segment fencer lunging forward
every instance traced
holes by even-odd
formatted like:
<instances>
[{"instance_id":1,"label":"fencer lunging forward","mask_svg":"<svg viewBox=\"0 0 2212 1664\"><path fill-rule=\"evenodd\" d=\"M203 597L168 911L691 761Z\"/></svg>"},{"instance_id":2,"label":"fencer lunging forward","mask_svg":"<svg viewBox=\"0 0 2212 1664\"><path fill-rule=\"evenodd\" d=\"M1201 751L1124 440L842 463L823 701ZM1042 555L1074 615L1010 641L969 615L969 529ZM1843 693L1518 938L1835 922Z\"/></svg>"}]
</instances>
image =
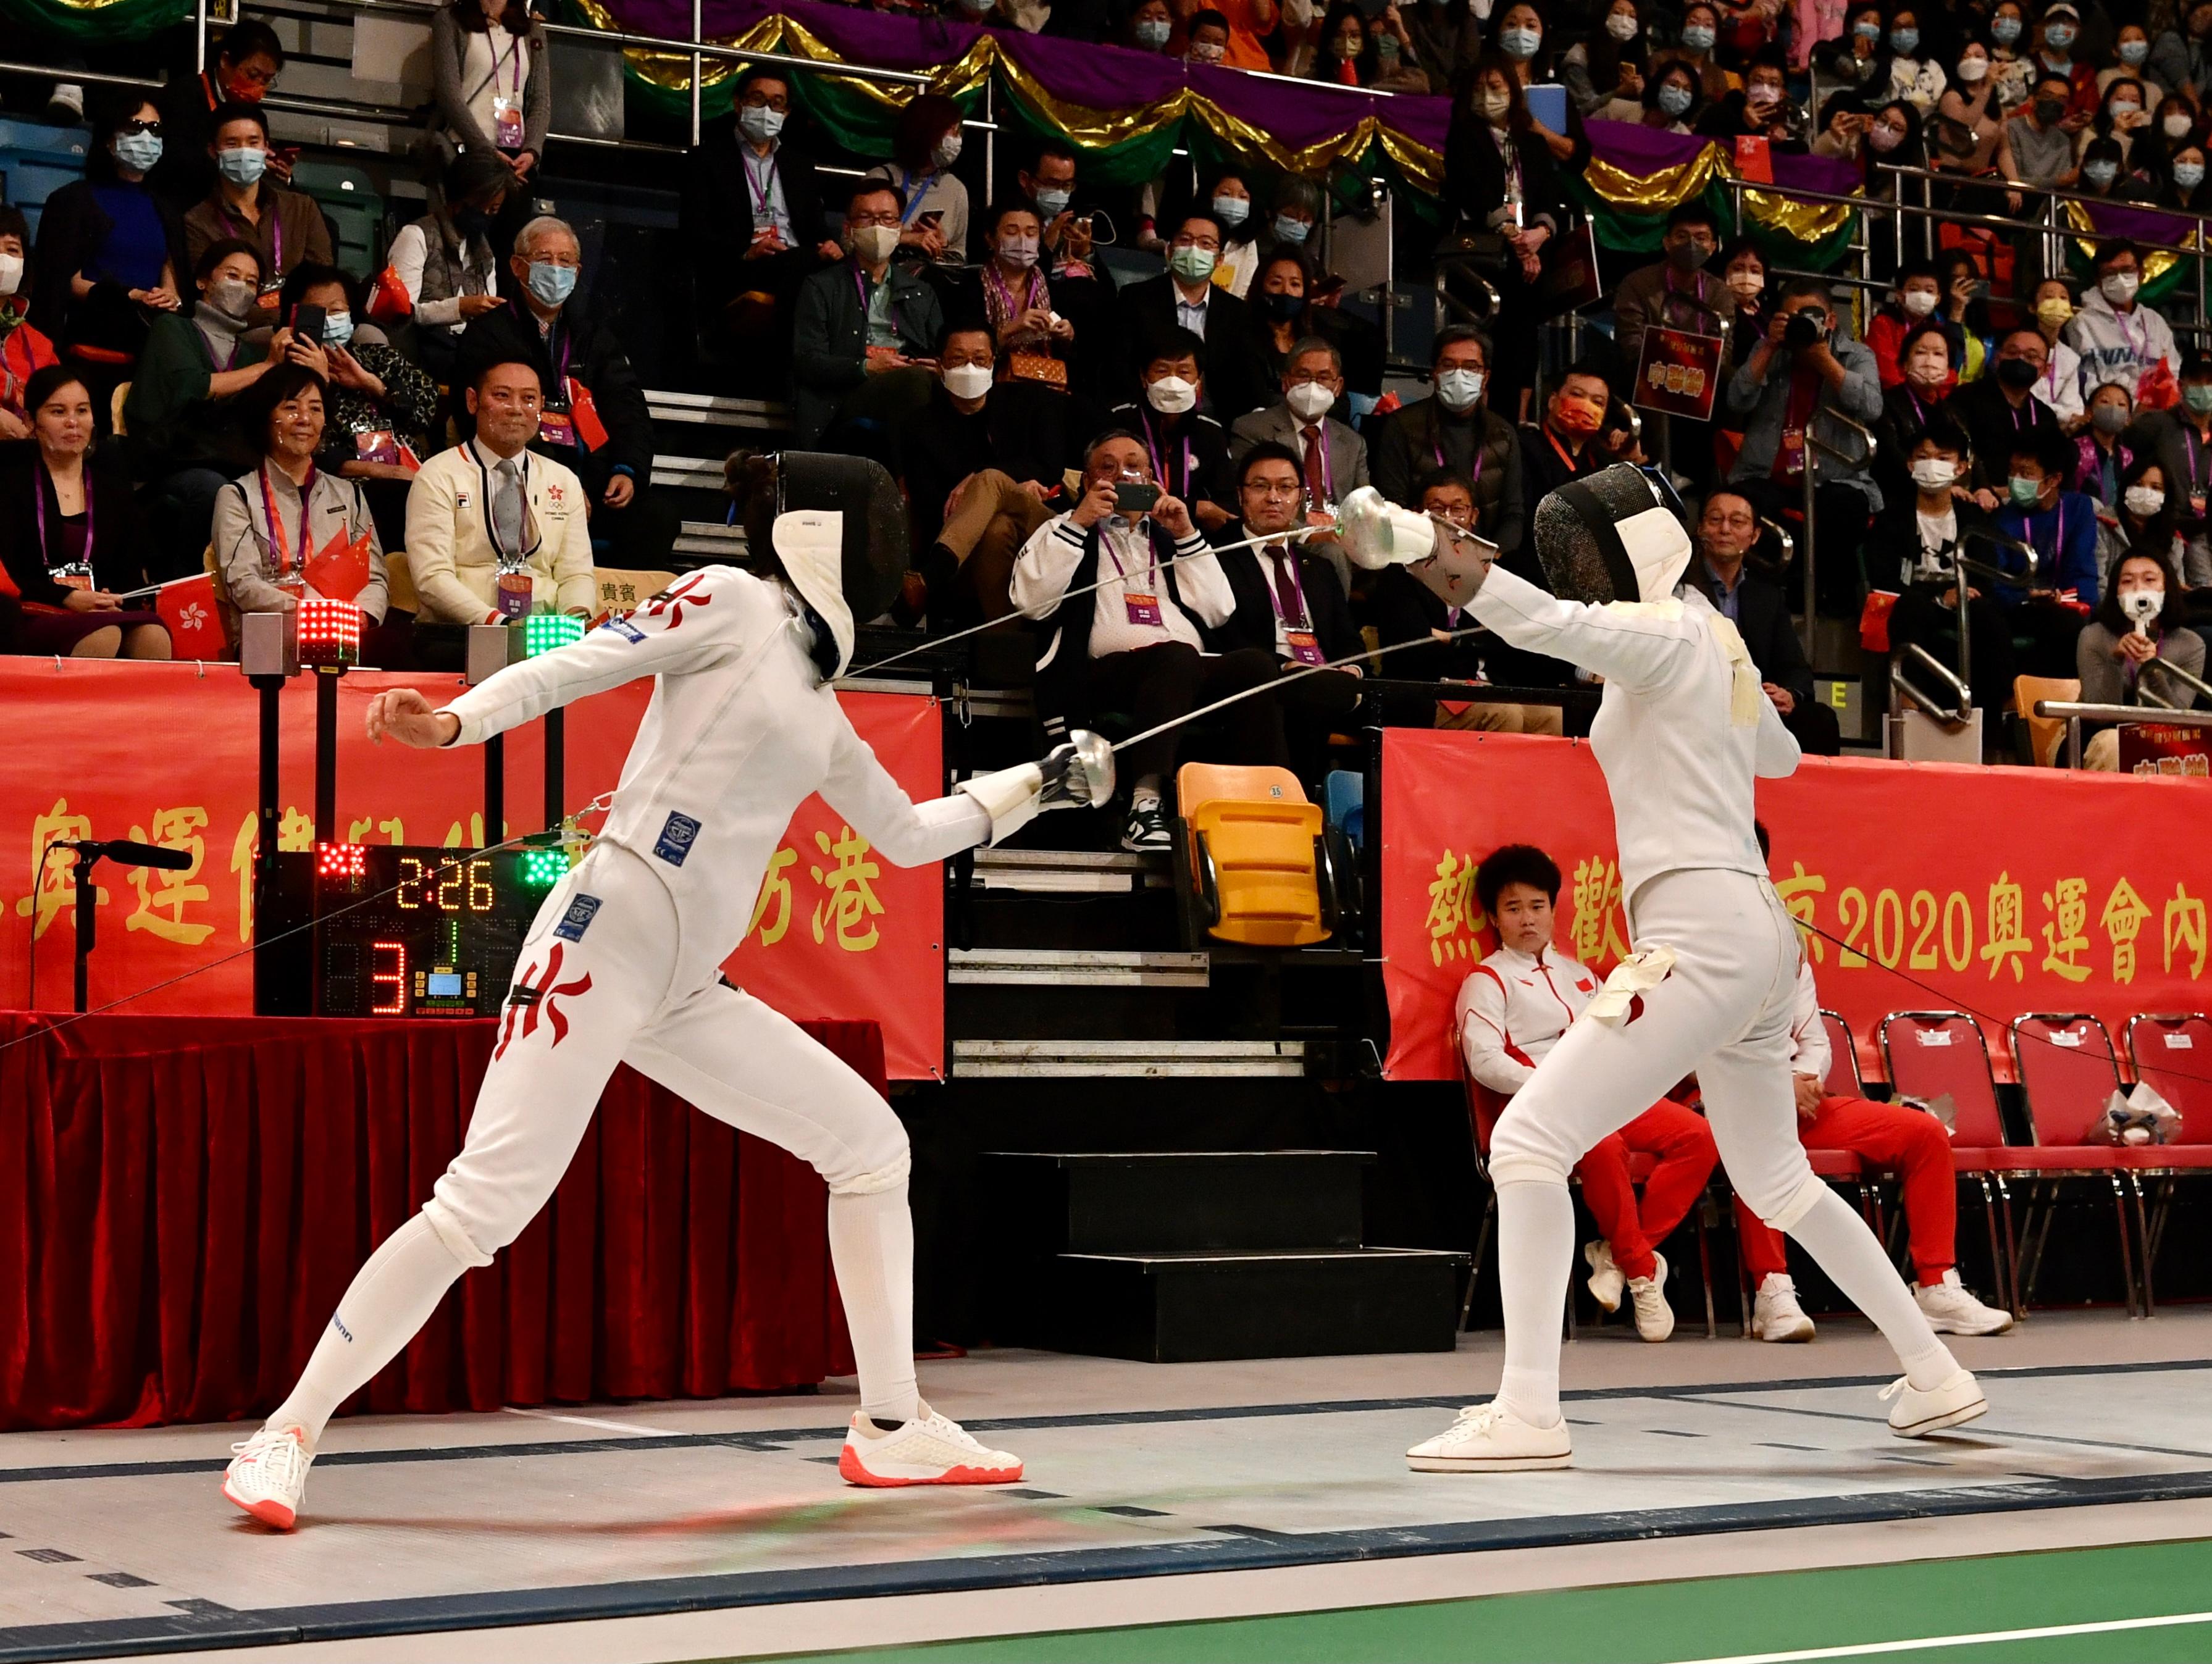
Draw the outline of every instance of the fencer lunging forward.
<instances>
[{"instance_id":1,"label":"fencer lunging forward","mask_svg":"<svg viewBox=\"0 0 2212 1664\"><path fill-rule=\"evenodd\" d=\"M1735 1187L1759 1216L1796 1237L1895 1347L1906 1374L1888 1390L1892 1430L1915 1437L1978 1417L1987 1407L1978 1383L1937 1339L1861 1218L1813 1173L1796 1133L1790 1070L1793 995L1801 954L1797 932L1768 878L1754 835L1753 780L1793 773L1800 751L1767 699L1738 632L1693 589L1676 589L1691 550L1671 494L1637 468L1621 464L1546 497L1534 519L1537 550L1553 594L1490 566L1495 549L1376 501L1346 501L1346 552L1365 566L1407 562L1511 645L1565 659L1604 679L1589 741L1610 788L1632 950L1504 1111L1492 1138L1506 1350L1498 1395L1407 1453L1416 1471L1483 1471L1565 1466L1571 1454L1559 1403L1559 1317L1575 1247L1568 1175L1583 1153L1694 1072L1720 1155Z\"/></svg>"},{"instance_id":2,"label":"fencer lunging forward","mask_svg":"<svg viewBox=\"0 0 2212 1664\"><path fill-rule=\"evenodd\" d=\"M896 595L903 552L868 537L865 526L889 480L872 464L785 454L775 503L843 501L843 512L786 512L755 527L754 548L774 542L781 577L710 567L569 647L507 669L438 711L412 689L378 695L368 709L368 732L419 746L474 744L573 700L648 675L658 683L624 768L604 835L544 902L527 934L465 1143L421 1211L377 1248L346 1292L292 1394L238 1451L223 1483L228 1498L269 1525L291 1527L324 1424L416 1334L454 1279L513 1241L552 1193L617 1063L622 1061L709 1114L784 1147L813 1164L827 1181L829 1242L859 1368L860 1398L839 1463L847 1480L872 1485L1018 1481L1018 1459L986 1448L919 1399L913 1361L908 1139L880 1095L781 1015L718 979L718 968L744 937L767 864L793 811L816 791L885 858L904 866L934 861L1024 823L1040 807L1110 795L1110 756L1065 756L967 782L953 795L915 806L852 729L828 683L850 659L854 616L873 617Z\"/></svg>"}]
</instances>

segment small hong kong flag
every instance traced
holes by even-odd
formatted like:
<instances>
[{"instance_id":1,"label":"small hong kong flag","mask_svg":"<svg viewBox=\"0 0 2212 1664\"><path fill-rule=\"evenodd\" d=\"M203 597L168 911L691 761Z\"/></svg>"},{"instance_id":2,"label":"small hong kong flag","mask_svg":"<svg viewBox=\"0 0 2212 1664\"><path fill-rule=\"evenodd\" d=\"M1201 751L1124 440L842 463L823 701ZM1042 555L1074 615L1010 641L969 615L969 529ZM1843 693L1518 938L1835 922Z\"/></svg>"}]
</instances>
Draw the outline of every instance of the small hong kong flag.
<instances>
[{"instance_id":1,"label":"small hong kong flag","mask_svg":"<svg viewBox=\"0 0 2212 1664\"><path fill-rule=\"evenodd\" d=\"M216 606L212 575L204 574L185 581L170 584L157 592L155 606L170 634L173 656L180 659L219 660L225 657L226 643Z\"/></svg>"},{"instance_id":2,"label":"small hong kong flag","mask_svg":"<svg viewBox=\"0 0 2212 1664\"><path fill-rule=\"evenodd\" d=\"M366 529L349 540L342 526L304 567L303 576L316 593L330 600L352 601L368 581L371 570L369 555L370 532Z\"/></svg>"}]
</instances>

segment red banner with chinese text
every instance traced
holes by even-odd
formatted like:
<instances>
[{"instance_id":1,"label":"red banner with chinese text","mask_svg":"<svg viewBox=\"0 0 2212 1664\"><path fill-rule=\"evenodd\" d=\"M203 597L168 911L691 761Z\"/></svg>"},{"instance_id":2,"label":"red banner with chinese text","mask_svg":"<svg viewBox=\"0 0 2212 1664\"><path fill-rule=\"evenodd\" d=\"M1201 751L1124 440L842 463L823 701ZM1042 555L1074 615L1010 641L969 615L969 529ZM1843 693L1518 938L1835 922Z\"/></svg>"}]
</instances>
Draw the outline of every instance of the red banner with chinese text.
<instances>
[{"instance_id":1,"label":"red banner with chinese text","mask_svg":"<svg viewBox=\"0 0 2212 1664\"><path fill-rule=\"evenodd\" d=\"M143 993L125 1009L140 1014L251 1012L252 864L256 843L258 695L230 666L17 659L0 661L0 701L10 727L9 765L0 772L0 847L19 852L0 864L0 1009L28 1005L35 911L37 1005L66 1010L70 997L75 913L67 852L58 852L38 890L40 853L52 836L139 839L187 851L196 864L185 872L100 866L99 930L89 981L94 1006ZM797 1020L871 1019L881 1023L891 1078L941 1078L943 1067L942 869L893 867L811 797L795 817L767 880L751 932L726 966L730 977ZM441 703L462 685L453 677L355 672L338 683L337 835L345 841L481 845L484 756L479 749L419 752L366 741L362 711L372 693L411 684ZM935 701L921 696L849 693L841 697L856 727L913 798L942 791L941 733ZM614 786L651 689L639 682L569 707L564 793L572 808ZM301 676L283 694L281 848L312 845L313 686ZM506 834L536 829L542 804L543 725L531 724L507 736Z\"/></svg>"},{"instance_id":2,"label":"red banner with chinese text","mask_svg":"<svg viewBox=\"0 0 2212 1664\"><path fill-rule=\"evenodd\" d=\"M1822 1004L1846 1017L1869 1079L1886 1076L1875 1040L1880 1020L1893 1011L1960 1007L1983 1015L1999 1078L2011 1078L2002 1025L2026 1011L2087 1012L2101 1017L2120 1048L2127 1019L2136 1013L2203 1011L2212 1005L2206 924L2212 873L2198 831L2212 807L2212 782L2046 770L1807 758L1791 779L1759 783L1759 813L1773 840L1777 887L1795 916L1842 940L1807 938ZM1505 842L1528 841L1547 850L1563 871L1556 939L1563 950L1605 971L1626 950L1611 800L1586 744L1547 738L1391 729L1384 736L1382 777L1382 950L1392 1033L1386 1072L1392 1079L1454 1078L1448 1029L1458 985L1495 941L1474 893L1482 856Z\"/></svg>"}]
</instances>

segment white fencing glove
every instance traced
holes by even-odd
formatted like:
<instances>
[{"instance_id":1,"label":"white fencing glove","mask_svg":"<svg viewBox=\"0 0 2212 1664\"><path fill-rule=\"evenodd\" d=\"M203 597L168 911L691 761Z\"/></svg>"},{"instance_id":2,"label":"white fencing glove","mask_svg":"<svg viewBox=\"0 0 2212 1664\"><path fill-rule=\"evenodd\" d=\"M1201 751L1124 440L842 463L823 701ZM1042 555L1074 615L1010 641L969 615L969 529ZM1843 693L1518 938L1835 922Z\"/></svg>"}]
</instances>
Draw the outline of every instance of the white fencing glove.
<instances>
[{"instance_id":1,"label":"white fencing glove","mask_svg":"<svg viewBox=\"0 0 2212 1664\"><path fill-rule=\"evenodd\" d=\"M1113 750L1102 737L1090 731L1073 730L1069 739L1055 748L1041 762L997 771L962 782L957 789L974 798L992 817L991 843L999 844L1045 809L1101 806L1113 797L1115 781Z\"/></svg>"}]
</instances>

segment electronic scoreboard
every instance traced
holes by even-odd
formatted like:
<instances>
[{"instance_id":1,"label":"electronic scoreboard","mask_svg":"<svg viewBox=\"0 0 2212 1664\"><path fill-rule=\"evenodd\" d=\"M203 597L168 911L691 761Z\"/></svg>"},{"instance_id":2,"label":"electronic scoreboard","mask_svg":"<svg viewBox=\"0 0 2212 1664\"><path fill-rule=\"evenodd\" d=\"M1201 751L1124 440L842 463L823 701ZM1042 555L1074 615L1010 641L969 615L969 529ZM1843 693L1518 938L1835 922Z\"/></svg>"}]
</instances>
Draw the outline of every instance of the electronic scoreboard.
<instances>
[{"instance_id":1,"label":"electronic scoreboard","mask_svg":"<svg viewBox=\"0 0 2212 1664\"><path fill-rule=\"evenodd\" d=\"M259 1001L330 1017L472 1017L495 1014L502 1003L524 937L544 896L568 870L566 854L556 847L486 852L453 847L319 844L310 853L278 859L308 865L303 874L295 865L279 886L313 922L307 963L290 961L294 971L305 971L308 986L278 1001Z\"/></svg>"}]
</instances>

